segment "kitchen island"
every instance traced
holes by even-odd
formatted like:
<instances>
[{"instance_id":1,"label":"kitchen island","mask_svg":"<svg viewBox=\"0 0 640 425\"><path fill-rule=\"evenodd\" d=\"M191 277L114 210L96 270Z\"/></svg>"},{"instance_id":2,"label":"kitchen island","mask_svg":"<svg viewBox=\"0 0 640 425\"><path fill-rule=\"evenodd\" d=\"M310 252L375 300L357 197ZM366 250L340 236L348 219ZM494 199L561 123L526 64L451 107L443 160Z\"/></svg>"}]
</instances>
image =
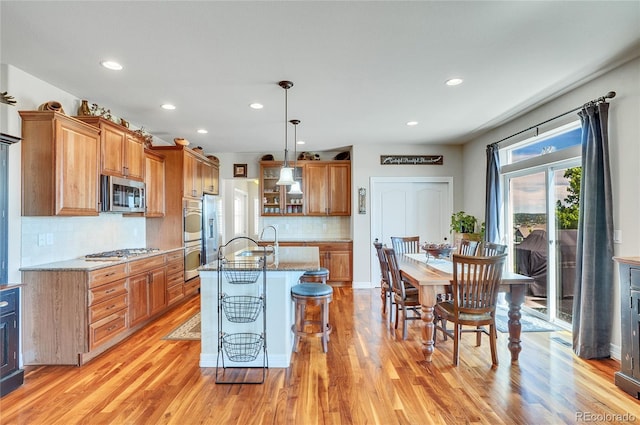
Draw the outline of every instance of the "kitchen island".
<instances>
[{"instance_id":1,"label":"kitchen island","mask_svg":"<svg viewBox=\"0 0 640 425\"><path fill-rule=\"evenodd\" d=\"M291 329L294 319L294 312L290 292L292 286L298 283L299 277L306 271L320 269L319 252L318 247L281 247L278 253L278 263L274 262L273 256L267 257L266 280L266 307L264 312L266 319L266 338L268 362L268 367L285 368L289 366L292 354L293 340ZM201 286L201 346L200 367L216 367L218 355L218 311L219 289L218 262L214 261L200 268ZM248 325L244 323L240 324L228 322L223 316L223 326L226 332L247 331L247 326L252 327L249 332L262 333L262 319ZM248 362L233 362L225 359L225 365L229 367L262 367L262 360L260 355L256 360ZM233 285L235 290L246 291L262 290L262 283L260 279L255 285ZM225 288L230 288L223 272L220 277Z\"/></svg>"}]
</instances>

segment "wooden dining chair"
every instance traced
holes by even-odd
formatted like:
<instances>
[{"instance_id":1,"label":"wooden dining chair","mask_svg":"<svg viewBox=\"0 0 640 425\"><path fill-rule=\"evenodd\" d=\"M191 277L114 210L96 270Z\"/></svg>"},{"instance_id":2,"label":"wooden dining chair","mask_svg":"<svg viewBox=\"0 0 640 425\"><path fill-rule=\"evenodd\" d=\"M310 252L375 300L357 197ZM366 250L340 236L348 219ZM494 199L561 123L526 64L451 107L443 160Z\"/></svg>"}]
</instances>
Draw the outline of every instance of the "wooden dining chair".
<instances>
[{"instance_id":1,"label":"wooden dining chair","mask_svg":"<svg viewBox=\"0 0 640 425\"><path fill-rule=\"evenodd\" d=\"M435 311L438 316L453 324L453 332L436 323L436 328L452 338L454 342L453 359L454 366L458 366L459 356L459 340L462 332L476 332L476 345L480 346L482 333L489 335L492 362L493 366L498 364L496 341L497 337L495 321L495 314L498 292L507 255L507 253L489 257L453 255L452 300L438 302L435 307ZM462 329L464 325L473 326L473 329ZM488 324L489 330L484 329Z\"/></svg>"},{"instance_id":2,"label":"wooden dining chair","mask_svg":"<svg viewBox=\"0 0 640 425\"><path fill-rule=\"evenodd\" d=\"M393 237L392 235L391 239L393 248L396 254L415 253L420 253L419 236Z\"/></svg>"},{"instance_id":3,"label":"wooden dining chair","mask_svg":"<svg viewBox=\"0 0 640 425\"><path fill-rule=\"evenodd\" d=\"M474 256L478 253L479 242L465 239L462 239L458 248L458 254L468 256Z\"/></svg>"},{"instance_id":4,"label":"wooden dining chair","mask_svg":"<svg viewBox=\"0 0 640 425\"><path fill-rule=\"evenodd\" d=\"M387 309L387 305L389 305L389 312L388 317L391 324L393 321L392 317L393 309L393 293L389 276L389 271L385 255L383 251L383 244L378 241L376 238L373 244L376 250L377 256L379 260L381 275L381 289L382 309L382 313L386 315Z\"/></svg>"},{"instance_id":5,"label":"wooden dining chair","mask_svg":"<svg viewBox=\"0 0 640 425\"><path fill-rule=\"evenodd\" d=\"M399 310L402 310L403 332L403 340L407 340L407 320L417 320L421 319L421 311L418 293L418 289L414 287L402 280L395 251L393 248L382 247L387 261L392 288L395 307L395 329L398 329L399 315Z\"/></svg>"},{"instance_id":6,"label":"wooden dining chair","mask_svg":"<svg viewBox=\"0 0 640 425\"><path fill-rule=\"evenodd\" d=\"M507 249L507 245L504 245L485 241L481 243L480 247L477 252L477 255L482 256L493 256L505 253Z\"/></svg>"}]
</instances>

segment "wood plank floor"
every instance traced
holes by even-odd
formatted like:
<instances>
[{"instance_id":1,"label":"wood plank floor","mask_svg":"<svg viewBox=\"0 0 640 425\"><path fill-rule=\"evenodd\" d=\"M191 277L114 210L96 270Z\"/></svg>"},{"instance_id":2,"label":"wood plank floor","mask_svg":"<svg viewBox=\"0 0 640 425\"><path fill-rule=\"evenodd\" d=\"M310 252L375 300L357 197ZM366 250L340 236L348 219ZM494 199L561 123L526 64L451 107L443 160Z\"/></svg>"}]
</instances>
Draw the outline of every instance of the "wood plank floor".
<instances>
[{"instance_id":1,"label":"wood plank floor","mask_svg":"<svg viewBox=\"0 0 640 425\"><path fill-rule=\"evenodd\" d=\"M613 374L619 365L614 360L582 361L562 341L569 340L568 334L561 332L523 333L523 349L518 365L512 366L506 344L506 334L499 333L499 366L492 369L488 343L475 347L475 335L467 334L462 337L459 368L451 366L452 342L439 339L432 365L424 363L420 346L419 322L411 322L408 340L402 342L400 329L396 338L381 315L379 290L336 287L330 313L333 329L328 354L323 354L319 339L302 341L289 369L268 369L266 382L261 385L215 385L215 369L199 367L200 341L169 341L161 339L199 309L199 297L194 298L143 329L118 346L82 367L45 366L27 368L24 386L0 399L0 424L303 424L513 424L640 423L640 403L613 385Z\"/></svg>"}]
</instances>

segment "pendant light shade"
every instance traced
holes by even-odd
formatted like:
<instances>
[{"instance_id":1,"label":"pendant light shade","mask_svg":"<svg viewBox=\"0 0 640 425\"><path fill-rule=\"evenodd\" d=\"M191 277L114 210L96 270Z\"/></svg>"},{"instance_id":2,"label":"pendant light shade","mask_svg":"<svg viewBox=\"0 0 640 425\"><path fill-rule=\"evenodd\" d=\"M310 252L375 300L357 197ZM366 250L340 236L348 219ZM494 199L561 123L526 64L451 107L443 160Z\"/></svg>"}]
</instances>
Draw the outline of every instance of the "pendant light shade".
<instances>
[{"instance_id":1,"label":"pendant light shade","mask_svg":"<svg viewBox=\"0 0 640 425\"><path fill-rule=\"evenodd\" d=\"M293 174L293 170L288 164L288 142L287 131L288 121L287 123L288 115L288 103L287 92L294 84L290 81L281 81L277 84L285 90L285 129L284 134L285 140L284 161L283 166L280 171L280 177L276 184L277 185L290 185L294 183Z\"/></svg>"},{"instance_id":2,"label":"pendant light shade","mask_svg":"<svg viewBox=\"0 0 640 425\"><path fill-rule=\"evenodd\" d=\"M294 126L294 168L293 166L294 173L293 177L294 181L291 185L291 187L288 193L291 195L302 195L303 193L300 186L300 182L295 179L295 171L297 163L297 126L301 121L295 119L290 121Z\"/></svg>"}]
</instances>

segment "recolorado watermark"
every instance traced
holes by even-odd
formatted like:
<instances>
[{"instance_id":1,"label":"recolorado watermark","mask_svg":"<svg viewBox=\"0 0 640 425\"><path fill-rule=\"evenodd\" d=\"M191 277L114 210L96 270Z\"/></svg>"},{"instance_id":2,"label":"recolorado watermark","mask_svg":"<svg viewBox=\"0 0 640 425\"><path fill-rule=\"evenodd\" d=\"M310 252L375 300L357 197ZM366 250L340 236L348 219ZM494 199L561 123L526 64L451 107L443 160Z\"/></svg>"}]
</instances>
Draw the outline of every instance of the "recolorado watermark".
<instances>
[{"instance_id":1,"label":"recolorado watermark","mask_svg":"<svg viewBox=\"0 0 640 425\"><path fill-rule=\"evenodd\" d=\"M575 416L576 422L596 422L619 423L628 423L635 422L637 418L635 415L628 413L621 414L609 413L600 413L588 412L576 412Z\"/></svg>"}]
</instances>

